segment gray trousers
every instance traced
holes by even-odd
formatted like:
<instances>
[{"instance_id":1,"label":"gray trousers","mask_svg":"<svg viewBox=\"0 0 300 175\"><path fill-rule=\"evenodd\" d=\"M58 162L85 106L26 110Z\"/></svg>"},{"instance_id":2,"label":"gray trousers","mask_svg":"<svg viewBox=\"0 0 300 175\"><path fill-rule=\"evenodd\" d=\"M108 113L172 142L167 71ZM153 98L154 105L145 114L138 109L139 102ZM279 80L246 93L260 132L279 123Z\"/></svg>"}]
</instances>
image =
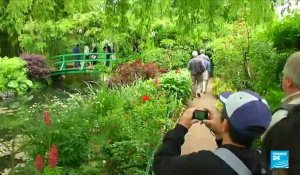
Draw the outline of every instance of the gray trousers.
<instances>
[{"instance_id":1,"label":"gray trousers","mask_svg":"<svg viewBox=\"0 0 300 175\"><path fill-rule=\"evenodd\" d=\"M200 93L202 89L200 88L202 88L203 80L203 75L201 74L194 74L196 75L191 75L192 80L193 84L193 93L195 94Z\"/></svg>"}]
</instances>

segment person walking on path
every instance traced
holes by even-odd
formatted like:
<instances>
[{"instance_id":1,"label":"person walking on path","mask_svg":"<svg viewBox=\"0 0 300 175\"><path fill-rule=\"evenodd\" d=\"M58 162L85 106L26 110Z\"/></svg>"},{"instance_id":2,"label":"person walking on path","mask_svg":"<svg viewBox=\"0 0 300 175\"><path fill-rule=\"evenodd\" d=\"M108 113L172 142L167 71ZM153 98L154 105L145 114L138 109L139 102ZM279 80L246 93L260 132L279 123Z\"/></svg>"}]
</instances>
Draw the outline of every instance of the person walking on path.
<instances>
[{"instance_id":1,"label":"person walking on path","mask_svg":"<svg viewBox=\"0 0 300 175\"><path fill-rule=\"evenodd\" d=\"M103 50L106 54L106 66L109 67L110 66L110 62L112 50L108 43L106 43L103 49Z\"/></svg>"},{"instance_id":2,"label":"person walking on path","mask_svg":"<svg viewBox=\"0 0 300 175\"><path fill-rule=\"evenodd\" d=\"M76 44L76 45L73 50L73 54L75 54L74 57L75 63L75 67L80 67L80 60L79 62L80 58L80 54L79 56L80 52L79 44Z\"/></svg>"},{"instance_id":3,"label":"person walking on path","mask_svg":"<svg viewBox=\"0 0 300 175\"><path fill-rule=\"evenodd\" d=\"M286 117L290 108L298 104L300 104L300 52L296 52L289 57L284 67L283 72L283 77L282 86L284 93L285 91L286 96L282 101L282 106L276 110L275 111L272 117L272 119L269 130L273 125L274 125L279 122L284 118Z\"/></svg>"},{"instance_id":4,"label":"person walking on path","mask_svg":"<svg viewBox=\"0 0 300 175\"><path fill-rule=\"evenodd\" d=\"M261 175L261 162L259 153L251 147L255 140L260 137L262 133L266 130L270 123L272 114L265 99L256 93L251 91L240 91L235 93L225 92L221 94L220 99L224 103L224 108L221 115L215 110L209 110L209 120L202 120L208 128L215 134L219 148L213 151L201 151L181 156L181 145L183 144L185 136L191 126L199 121L193 118L195 109L190 108L183 114L175 128L167 133L164 138L162 144L155 155L153 165L154 173L157 175L218 175Z\"/></svg>"},{"instance_id":5,"label":"person walking on path","mask_svg":"<svg viewBox=\"0 0 300 175\"><path fill-rule=\"evenodd\" d=\"M209 77L209 65L210 65L209 61L205 56L207 55L199 55L199 58L202 60L205 70L202 75L203 75L203 80L201 93L205 93L204 94L206 93Z\"/></svg>"},{"instance_id":6,"label":"person walking on path","mask_svg":"<svg viewBox=\"0 0 300 175\"><path fill-rule=\"evenodd\" d=\"M92 51L90 52L94 53L92 55L92 59L97 59L98 58L98 54L96 53L98 53L98 49L96 44L94 43L92 46ZM93 65L96 65L97 63L97 61L93 61Z\"/></svg>"},{"instance_id":7,"label":"person walking on path","mask_svg":"<svg viewBox=\"0 0 300 175\"><path fill-rule=\"evenodd\" d=\"M208 63L208 69L207 69L210 75L211 73L211 61L209 57L205 54L205 50L203 49L200 50L200 55L199 56L206 60Z\"/></svg>"},{"instance_id":8,"label":"person walking on path","mask_svg":"<svg viewBox=\"0 0 300 175\"><path fill-rule=\"evenodd\" d=\"M90 50L88 44L85 44L84 49L85 60L89 60L89 56ZM88 63L87 61L87 65L90 65L89 61Z\"/></svg>"},{"instance_id":9,"label":"person walking on path","mask_svg":"<svg viewBox=\"0 0 300 175\"><path fill-rule=\"evenodd\" d=\"M210 76L212 79L213 75L214 65L213 55L211 49L209 49L205 51L205 55L207 55L210 61Z\"/></svg>"},{"instance_id":10,"label":"person walking on path","mask_svg":"<svg viewBox=\"0 0 300 175\"><path fill-rule=\"evenodd\" d=\"M202 61L198 56L198 52L197 51L193 51L192 54L192 59L189 61L188 66L188 70L190 71L193 84L193 92L197 94L196 95L197 97L201 97L201 94L200 94L203 81L203 73L205 70L205 68Z\"/></svg>"}]
</instances>

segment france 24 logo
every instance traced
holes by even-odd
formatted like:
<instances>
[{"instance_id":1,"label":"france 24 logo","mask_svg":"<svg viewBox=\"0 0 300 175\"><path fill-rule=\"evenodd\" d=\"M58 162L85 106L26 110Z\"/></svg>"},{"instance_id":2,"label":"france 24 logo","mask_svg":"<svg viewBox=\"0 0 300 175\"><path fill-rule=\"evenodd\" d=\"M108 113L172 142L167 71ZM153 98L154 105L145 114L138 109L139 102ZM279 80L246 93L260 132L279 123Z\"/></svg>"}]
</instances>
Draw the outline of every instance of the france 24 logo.
<instances>
[{"instance_id":1,"label":"france 24 logo","mask_svg":"<svg viewBox=\"0 0 300 175\"><path fill-rule=\"evenodd\" d=\"M271 151L271 169L288 169L289 167L289 151L287 150L273 150L275 151Z\"/></svg>"}]
</instances>

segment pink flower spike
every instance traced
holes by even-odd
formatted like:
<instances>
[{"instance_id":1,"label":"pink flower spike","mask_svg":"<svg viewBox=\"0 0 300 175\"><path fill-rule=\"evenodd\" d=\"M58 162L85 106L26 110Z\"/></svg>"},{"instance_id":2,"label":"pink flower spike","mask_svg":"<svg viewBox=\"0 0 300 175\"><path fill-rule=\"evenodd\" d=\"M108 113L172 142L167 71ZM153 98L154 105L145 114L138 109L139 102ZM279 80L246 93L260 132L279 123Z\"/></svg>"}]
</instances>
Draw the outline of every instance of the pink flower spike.
<instances>
[{"instance_id":1,"label":"pink flower spike","mask_svg":"<svg viewBox=\"0 0 300 175\"><path fill-rule=\"evenodd\" d=\"M56 167L58 164L58 148L56 144L53 144L50 150L49 155L49 166L52 168L56 168Z\"/></svg>"}]
</instances>

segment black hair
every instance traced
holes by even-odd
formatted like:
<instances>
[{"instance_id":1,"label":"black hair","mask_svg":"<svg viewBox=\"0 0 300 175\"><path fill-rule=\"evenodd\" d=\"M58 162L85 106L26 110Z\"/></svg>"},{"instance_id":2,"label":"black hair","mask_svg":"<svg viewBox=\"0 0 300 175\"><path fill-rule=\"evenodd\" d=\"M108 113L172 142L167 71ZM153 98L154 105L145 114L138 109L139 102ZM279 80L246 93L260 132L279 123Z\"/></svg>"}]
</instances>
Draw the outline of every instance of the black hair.
<instances>
[{"instance_id":1,"label":"black hair","mask_svg":"<svg viewBox=\"0 0 300 175\"><path fill-rule=\"evenodd\" d=\"M267 167L270 167L270 150L289 150L289 169L286 170L289 175L298 175L300 171L300 105L297 105L288 112L288 117L284 118L275 124L268 132L263 142L262 153L264 165ZM269 171L269 168L266 169Z\"/></svg>"},{"instance_id":2,"label":"black hair","mask_svg":"<svg viewBox=\"0 0 300 175\"><path fill-rule=\"evenodd\" d=\"M248 131L252 131L250 132L253 133L253 136L248 136L240 132L231 124L225 109L223 109L222 114L222 120L226 119L228 123L229 127L229 135L232 141L233 142L240 145L247 147L245 148L250 148L257 139L264 133L266 129L262 127L258 126L252 126L247 128Z\"/></svg>"}]
</instances>

